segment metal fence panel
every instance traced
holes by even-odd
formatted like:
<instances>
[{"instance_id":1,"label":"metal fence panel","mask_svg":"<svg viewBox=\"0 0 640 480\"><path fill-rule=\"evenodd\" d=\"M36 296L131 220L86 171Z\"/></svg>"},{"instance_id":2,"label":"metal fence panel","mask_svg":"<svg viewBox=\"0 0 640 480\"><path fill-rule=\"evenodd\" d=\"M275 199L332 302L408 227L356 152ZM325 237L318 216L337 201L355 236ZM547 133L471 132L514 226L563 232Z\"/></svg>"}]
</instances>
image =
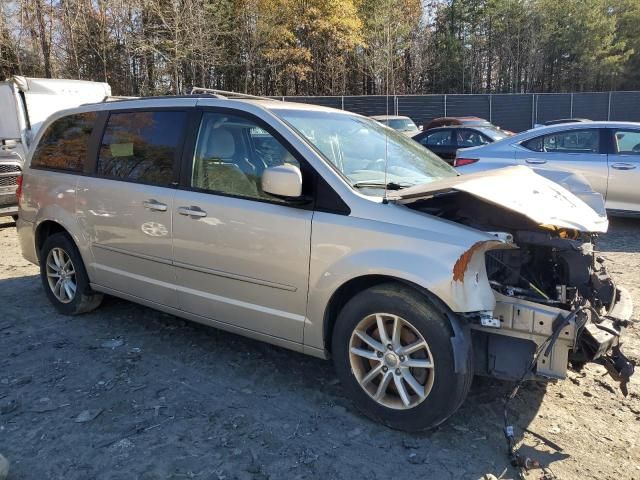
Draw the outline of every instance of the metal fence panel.
<instances>
[{"instance_id":1,"label":"metal fence panel","mask_svg":"<svg viewBox=\"0 0 640 480\"><path fill-rule=\"evenodd\" d=\"M541 124L548 121L567 118L571 117L571 94L537 94L535 104L536 104L535 119L535 123Z\"/></svg>"},{"instance_id":2,"label":"metal fence panel","mask_svg":"<svg viewBox=\"0 0 640 480\"><path fill-rule=\"evenodd\" d=\"M533 110L533 94L496 94L492 96L492 122L502 128L516 132L523 131L532 128Z\"/></svg>"},{"instance_id":3,"label":"metal fence panel","mask_svg":"<svg viewBox=\"0 0 640 480\"><path fill-rule=\"evenodd\" d=\"M610 120L625 121L640 121L640 92L612 92L611 95L610 116Z\"/></svg>"},{"instance_id":4,"label":"metal fence panel","mask_svg":"<svg viewBox=\"0 0 640 480\"><path fill-rule=\"evenodd\" d=\"M573 107L572 118L585 118L596 121L608 120L608 116L609 92L593 92L591 93L577 93L573 94Z\"/></svg>"},{"instance_id":5,"label":"metal fence panel","mask_svg":"<svg viewBox=\"0 0 640 480\"><path fill-rule=\"evenodd\" d=\"M397 96L398 115L408 116L418 125L423 125L433 119L444 116L444 95L407 95L407 96Z\"/></svg>"},{"instance_id":6,"label":"metal fence panel","mask_svg":"<svg viewBox=\"0 0 640 480\"><path fill-rule=\"evenodd\" d=\"M395 96L374 95L369 96L344 96L344 109L356 113L367 116L378 115L395 115Z\"/></svg>"},{"instance_id":7,"label":"metal fence panel","mask_svg":"<svg viewBox=\"0 0 640 480\"><path fill-rule=\"evenodd\" d=\"M476 116L488 119L500 127L517 132L532 128L533 124L564 118L585 118L597 120L640 121L640 91L628 92L593 92L546 94L489 94L419 95L387 96L383 95L365 96L326 96L284 97L285 100L319 105L346 110L368 116L375 115L404 115L413 119L418 125L422 125L435 118L445 116Z\"/></svg>"},{"instance_id":8,"label":"metal fence panel","mask_svg":"<svg viewBox=\"0 0 640 480\"><path fill-rule=\"evenodd\" d=\"M481 95L483 94L474 95L468 94L470 95L447 95L446 102L446 116L452 116L456 117L465 116L475 116L489 120L491 115L489 95Z\"/></svg>"}]
</instances>

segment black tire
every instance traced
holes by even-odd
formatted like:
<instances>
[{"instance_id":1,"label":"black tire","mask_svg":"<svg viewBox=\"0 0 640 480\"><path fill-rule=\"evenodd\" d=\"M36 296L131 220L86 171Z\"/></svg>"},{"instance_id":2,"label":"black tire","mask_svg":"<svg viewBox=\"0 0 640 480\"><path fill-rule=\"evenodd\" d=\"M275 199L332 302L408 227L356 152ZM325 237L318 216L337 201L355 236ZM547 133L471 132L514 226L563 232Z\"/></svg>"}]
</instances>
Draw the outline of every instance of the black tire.
<instances>
[{"instance_id":1,"label":"black tire","mask_svg":"<svg viewBox=\"0 0 640 480\"><path fill-rule=\"evenodd\" d=\"M89 278L80 254L75 244L69 235L65 233L55 233L47 238L44 243L40 253L40 274L43 287L49 300L60 313L67 315L76 315L88 312L97 308L103 300L103 294L93 291L90 287ZM49 284L46 265L49 254L54 248L62 249L68 256L72 264L75 271L75 280L76 288L74 298L68 303L64 303L57 298Z\"/></svg>"},{"instance_id":2,"label":"black tire","mask_svg":"<svg viewBox=\"0 0 640 480\"><path fill-rule=\"evenodd\" d=\"M463 402L470 388L473 377L472 352L467 352L467 366L466 373L455 373L453 350L451 342L452 330L450 322L443 311L435 306L422 295L408 287L397 284L389 283L372 287L354 296L341 310L336 321L332 339L332 351L334 364L337 374L347 393L359 410L370 418L395 429L406 431L419 431L431 429L442 423L456 411ZM377 402L360 384L353 371L350 361L350 342L354 330L361 321L374 313L384 313L399 316L419 332L427 343L432 357L433 365L433 381L430 391L422 402L410 408L404 409L395 409Z\"/></svg>"}]
</instances>

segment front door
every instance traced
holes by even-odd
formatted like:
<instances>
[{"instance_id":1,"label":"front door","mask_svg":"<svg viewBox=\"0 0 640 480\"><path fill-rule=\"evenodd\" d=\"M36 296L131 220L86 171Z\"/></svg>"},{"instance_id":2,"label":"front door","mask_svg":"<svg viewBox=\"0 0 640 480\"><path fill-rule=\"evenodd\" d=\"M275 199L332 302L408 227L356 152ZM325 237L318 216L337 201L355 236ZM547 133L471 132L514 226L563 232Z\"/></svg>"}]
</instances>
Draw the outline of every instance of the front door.
<instances>
[{"instance_id":1,"label":"front door","mask_svg":"<svg viewBox=\"0 0 640 480\"><path fill-rule=\"evenodd\" d=\"M608 209L628 212L632 211L640 212L640 130L627 129L609 129L612 134L612 152L608 155L609 173L609 185L606 205Z\"/></svg>"},{"instance_id":2,"label":"front door","mask_svg":"<svg viewBox=\"0 0 640 480\"><path fill-rule=\"evenodd\" d=\"M312 211L299 205L262 193L260 181L265 168L288 163L300 166L298 162L269 129L250 117L205 110L202 116L193 156L189 158L181 188L176 192L173 215L174 259L180 308L190 313L245 329L296 342L302 343L307 297Z\"/></svg>"},{"instance_id":3,"label":"front door","mask_svg":"<svg viewBox=\"0 0 640 480\"><path fill-rule=\"evenodd\" d=\"M175 276L172 264L172 236L171 213L173 208L175 189L173 185L181 152L187 115L186 111L142 111L116 112L110 113L99 149L96 169L92 176L80 176L77 191L77 216L85 236L90 242L94 260L89 266L92 282L124 293L169 306L176 306Z\"/></svg>"}]
</instances>

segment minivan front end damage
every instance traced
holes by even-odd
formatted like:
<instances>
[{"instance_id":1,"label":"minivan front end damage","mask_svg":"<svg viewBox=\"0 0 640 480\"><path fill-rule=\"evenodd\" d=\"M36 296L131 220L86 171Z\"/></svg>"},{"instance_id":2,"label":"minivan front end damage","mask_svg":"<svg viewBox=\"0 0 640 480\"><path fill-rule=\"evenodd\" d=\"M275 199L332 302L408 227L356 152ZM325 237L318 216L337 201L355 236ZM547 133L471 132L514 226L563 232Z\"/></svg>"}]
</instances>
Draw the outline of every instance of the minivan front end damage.
<instances>
[{"instance_id":1,"label":"minivan front end damage","mask_svg":"<svg viewBox=\"0 0 640 480\"><path fill-rule=\"evenodd\" d=\"M532 356L542 349L537 358L535 374L550 378L565 378L568 364L578 369L588 362L602 363L626 394L626 386L635 366L621 352L621 336L629 323L632 307L630 297L624 289L616 286L607 271L603 259L595 254L593 247L595 235L563 230L548 230L543 227L538 231L515 231L513 235L515 249L493 250L485 254L487 277L497 299L493 312L471 316L472 327L477 333L475 340L478 372L500 377L513 378L519 376ZM487 352L484 359L479 352Z\"/></svg>"},{"instance_id":2,"label":"minivan front end damage","mask_svg":"<svg viewBox=\"0 0 640 480\"><path fill-rule=\"evenodd\" d=\"M458 260L451 270L455 293L468 294L465 282L487 282L496 306L491 310L464 313L472 328L476 373L517 380L527 371L529 376L564 379L569 364L578 369L588 362L602 363L624 391L635 366L621 351L621 338L632 312L630 296L612 280L605 266L605 260L596 253L594 245L600 232L607 231L608 221L564 188L526 169L518 168L494 172L488 180L476 175L457 177L445 184L417 186L398 193L398 201L415 210L486 232L495 239L473 244Z\"/></svg>"}]
</instances>

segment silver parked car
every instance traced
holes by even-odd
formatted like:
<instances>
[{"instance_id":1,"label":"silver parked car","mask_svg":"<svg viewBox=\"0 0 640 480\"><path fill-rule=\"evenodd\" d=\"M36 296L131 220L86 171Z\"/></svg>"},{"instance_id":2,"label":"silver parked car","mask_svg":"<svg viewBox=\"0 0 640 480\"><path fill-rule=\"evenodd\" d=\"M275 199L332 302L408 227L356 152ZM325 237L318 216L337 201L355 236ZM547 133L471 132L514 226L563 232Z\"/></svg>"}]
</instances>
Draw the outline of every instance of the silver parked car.
<instances>
[{"instance_id":1,"label":"silver parked car","mask_svg":"<svg viewBox=\"0 0 640 480\"><path fill-rule=\"evenodd\" d=\"M524 165L563 170L580 174L590 183L594 190L604 197L607 211L613 215L640 215L640 191L637 186L640 182L640 123L620 122L606 122L602 121L561 124L533 129L489 145L459 151L454 164L463 174L504 167L510 165Z\"/></svg>"},{"instance_id":2,"label":"silver parked car","mask_svg":"<svg viewBox=\"0 0 640 480\"><path fill-rule=\"evenodd\" d=\"M420 430L436 426L456 411L467 395L474 373L516 380L522 377L563 378L570 362L577 367L594 359L606 364L624 384L633 369L620 350L620 335L632 310L628 294L611 281L604 266L594 258L592 239L607 228L609 221L567 190L521 166L482 176L463 176L414 141L362 116L322 107L237 96L214 95L158 98L87 105L52 116L38 135L26 162L20 190L18 230L24 258L40 266L44 292L61 313L75 315L95 309L107 293L185 318L323 358L331 357L346 391L364 414L397 429Z\"/></svg>"},{"instance_id":3,"label":"silver parked car","mask_svg":"<svg viewBox=\"0 0 640 480\"><path fill-rule=\"evenodd\" d=\"M416 135L421 131L412 119L406 116L388 115L378 115L369 117L395 130L400 132L409 137Z\"/></svg>"}]
</instances>

